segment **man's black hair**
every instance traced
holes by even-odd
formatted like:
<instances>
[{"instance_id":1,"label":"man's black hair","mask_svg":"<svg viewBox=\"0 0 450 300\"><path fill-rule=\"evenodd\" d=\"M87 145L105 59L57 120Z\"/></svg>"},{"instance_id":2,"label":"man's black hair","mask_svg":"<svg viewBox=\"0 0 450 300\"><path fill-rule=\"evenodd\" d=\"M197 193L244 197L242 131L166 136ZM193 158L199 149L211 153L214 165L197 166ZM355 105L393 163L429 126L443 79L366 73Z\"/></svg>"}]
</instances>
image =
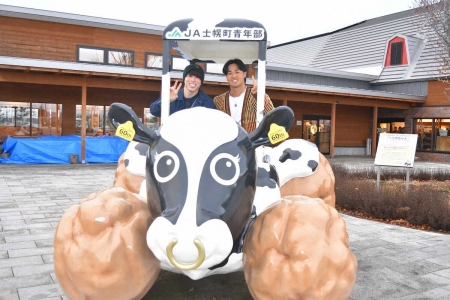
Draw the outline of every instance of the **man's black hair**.
<instances>
[{"instance_id":1,"label":"man's black hair","mask_svg":"<svg viewBox=\"0 0 450 300\"><path fill-rule=\"evenodd\" d=\"M228 71L228 68L230 64L236 64L238 67L238 69L244 72L247 72L247 67L242 61L242 60L235 58L236 59L231 59L226 62L222 70L224 75L227 75Z\"/></svg>"}]
</instances>

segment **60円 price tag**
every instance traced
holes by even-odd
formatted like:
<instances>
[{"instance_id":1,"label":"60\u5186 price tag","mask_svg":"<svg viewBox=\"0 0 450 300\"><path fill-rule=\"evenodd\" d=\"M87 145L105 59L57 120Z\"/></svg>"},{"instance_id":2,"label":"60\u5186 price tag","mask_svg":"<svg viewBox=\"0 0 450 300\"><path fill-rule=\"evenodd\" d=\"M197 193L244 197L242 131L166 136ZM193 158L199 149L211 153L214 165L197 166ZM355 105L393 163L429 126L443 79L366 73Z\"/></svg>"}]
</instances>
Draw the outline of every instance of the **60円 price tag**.
<instances>
[{"instance_id":1,"label":"60\u5186 price tag","mask_svg":"<svg viewBox=\"0 0 450 300\"><path fill-rule=\"evenodd\" d=\"M288 138L289 136L285 128L274 123L270 125L270 129L268 135L269 141L273 144L280 142Z\"/></svg>"},{"instance_id":2,"label":"60\u5186 price tag","mask_svg":"<svg viewBox=\"0 0 450 300\"><path fill-rule=\"evenodd\" d=\"M116 132L116 136L120 137L128 141L132 141L135 135L135 131L133 127L133 125L131 121L127 121L127 122L118 126Z\"/></svg>"}]
</instances>

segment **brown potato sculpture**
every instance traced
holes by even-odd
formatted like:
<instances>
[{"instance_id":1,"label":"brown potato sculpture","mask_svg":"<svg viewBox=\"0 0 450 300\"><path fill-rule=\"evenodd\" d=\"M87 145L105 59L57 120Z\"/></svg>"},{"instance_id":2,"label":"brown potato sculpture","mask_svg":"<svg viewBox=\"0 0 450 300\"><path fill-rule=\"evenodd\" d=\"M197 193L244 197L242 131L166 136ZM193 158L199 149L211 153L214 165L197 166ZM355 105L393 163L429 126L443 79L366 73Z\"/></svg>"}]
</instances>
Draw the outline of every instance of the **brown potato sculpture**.
<instances>
[{"instance_id":1,"label":"brown potato sculpture","mask_svg":"<svg viewBox=\"0 0 450 300\"><path fill-rule=\"evenodd\" d=\"M256 218L251 226L245 239L244 250L244 271L247 284L254 299L334 299L347 299L351 292L356 279L357 262L355 257L349 248L348 236L344 221L339 215L336 210L319 199L302 196L291 196L283 198L280 202L269 208Z\"/></svg>"},{"instance_id":2,"label":"brown potato sculpture","mask_svg":"<svg viewBox=\"0 0 450 300\"><path fill-rule=\"evenodd\" d=\"M292 195L304 195L313 198L319 198L329 205L335 208L335 178L331 167L325 156L319 153L319 164L316 171L312 175L305 177L299 177L290 180L280 187L280 192L282 197Z\"/></svg>"},{"instance_id":3,"label":"brown potato sculpture","mask_svg":"<svg viewBox=\"0 0 450 300\"><path fill-rule=\"evenodd\" d=\"M57 227L54 240L54 265L57 278L65 293L71 299L141 299L151 287L159 275L160 269L160 263L154 256L146 244L146 233L153 219L145 202L142 198L119 187L105 189L82 200L79 205L75 205L68 209L61 219Z\"/></svg>"},{"instance_id":4,"label":"brown potato sculpture","mask_svg":"<svg viewBox=\"0 0 450 300\"><path fill-rule=\"evenodd\" d=\"M125 161L125 152L120 157L118 163L115 175L113 186L116 187L122 187L127 190L133 193L139 194L140 190L141 184L145 178L144 176L135 175L128 172L126 168Z\"/></svg>"}]
</instances>

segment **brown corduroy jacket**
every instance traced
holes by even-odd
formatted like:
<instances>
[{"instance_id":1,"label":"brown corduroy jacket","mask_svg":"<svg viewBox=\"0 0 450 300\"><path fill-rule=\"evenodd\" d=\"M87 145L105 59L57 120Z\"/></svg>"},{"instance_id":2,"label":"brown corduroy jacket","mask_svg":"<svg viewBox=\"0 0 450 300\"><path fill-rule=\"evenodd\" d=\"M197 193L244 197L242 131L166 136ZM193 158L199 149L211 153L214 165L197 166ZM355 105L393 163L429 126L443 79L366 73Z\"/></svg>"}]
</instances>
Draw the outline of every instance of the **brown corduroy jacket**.
<instances>
[{"instance_id":1,"label":"brown corduroy jacket","mask_svg":"<svg viewBox=\"0 0 450 300\"><path fill-rule=\"evenodd\" d=\"M249 133L256 129L256 121L257 101L255 97L251 92L251 88L247 88L245 93L243 105L241 115L241 126ZM227 92L215 97L213 100L215 104L217 109L231 115L230 108L229 100L229 96L230 92L228 90ZM264 103L264 114L274 109L273 103L272 102L267 94L265 94Z\"/></svg>"}]
</instances>

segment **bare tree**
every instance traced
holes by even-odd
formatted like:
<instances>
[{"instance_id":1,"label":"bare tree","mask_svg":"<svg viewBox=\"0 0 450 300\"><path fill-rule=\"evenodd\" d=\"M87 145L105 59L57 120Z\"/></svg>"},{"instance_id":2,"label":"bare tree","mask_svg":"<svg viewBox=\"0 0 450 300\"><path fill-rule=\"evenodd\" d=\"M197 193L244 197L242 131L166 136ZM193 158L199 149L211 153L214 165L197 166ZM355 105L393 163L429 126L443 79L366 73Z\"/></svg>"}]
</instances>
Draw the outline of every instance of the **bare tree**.
<instances>
[{"instance_id":1,"label":"bare tree","mask_svg":"<svg viewBox=\"0 0 450 300\"><path fill-rule=\"evenodd\" d=\"M414 4L418 13L424 16L427 24L437 37L436 44L436 59L439 63L438 72L442 75L438 79L449 84L450 84L450 0L415 0ZM450 87L444 91L448 99L450 99Z\"/></svg>"},{"instance_id":2,"label":"bare tree","mask_svg":"<svg viewBox=\"0 0 450 300\"><path fill-rule=\"evenodd\" d=\"M115 64L124 65L128 65L128 66L132 64L132 54L127 52L111 51L109 53L112 59L112 62Z\"/></svg>"}]
</instances>

